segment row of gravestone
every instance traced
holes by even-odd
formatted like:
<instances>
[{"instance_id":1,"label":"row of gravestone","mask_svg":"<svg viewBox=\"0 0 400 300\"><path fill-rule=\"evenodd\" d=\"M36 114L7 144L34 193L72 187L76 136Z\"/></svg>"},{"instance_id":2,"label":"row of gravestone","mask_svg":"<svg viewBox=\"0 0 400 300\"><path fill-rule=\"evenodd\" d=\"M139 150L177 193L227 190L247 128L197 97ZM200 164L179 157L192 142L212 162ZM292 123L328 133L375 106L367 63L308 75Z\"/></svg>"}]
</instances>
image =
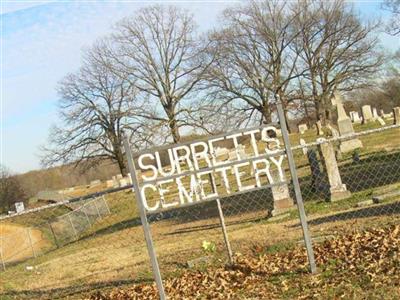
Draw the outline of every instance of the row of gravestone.
<instances>
[{"instance_id":1,"label":"row of gravestone","mask_svg":"<svg viewBox=\"0 0 400 300\"><path fill-rule=\"evenodd\" d=\"M329 124L326 126L331 132L333 137L353 134L354 131L352 123L363 123L365 124L372 121L378 121L382 127L386 125L385 119L390 118L394 118L393 125L400 125L400 107L393 108L393 112L389 114L385 114L383 110L380 111L380 116L378 115L376 107L372 109L370 105L364 105L362 108L362 119L357 112L354 111L350 112L350 117L346 114L341 97L338 93L334 93L332 100L332 104L336 106L338 115L337 122L338 131ZM354 139L348 141L342 142L342 152L347 152L362 147L361 141ZM316 124L318 135L324 135L322 125L319 120ZM308 129L306 124L299 124L298 127L300 134L304 134L307 129Z\"/></svg>"},{"instance_id":2,"label":"row of gravestone","mask_svg":"<svg viewBox=\"0 0 400 300\"><path fill-rule=\"evenodd\" d=\"M399 108L394 108L392 112L387 114L381 109L378 115L378 112L376 108L373 108L369 105L364 105L361 109L362 116L360 118L359 112L355 111L352 111L348 114L350 114L351 121L354 123L361 123L365 124L369 122L376 121L378 121L382 126L386 125L386 123L384 119L387 119L394 118L397 112L397 116L399 112Z\"/></svg>"}]
</instances>

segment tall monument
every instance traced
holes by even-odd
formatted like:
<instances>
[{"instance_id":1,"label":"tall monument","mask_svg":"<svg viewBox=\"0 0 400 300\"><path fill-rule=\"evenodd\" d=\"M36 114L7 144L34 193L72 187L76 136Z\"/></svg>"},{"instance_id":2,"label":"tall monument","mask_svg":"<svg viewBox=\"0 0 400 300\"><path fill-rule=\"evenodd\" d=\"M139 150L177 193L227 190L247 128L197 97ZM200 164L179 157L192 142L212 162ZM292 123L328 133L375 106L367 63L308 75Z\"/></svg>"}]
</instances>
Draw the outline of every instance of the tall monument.
<instances>
[{"instance_id":1,"label":"tall monument","mask_svg":"<svg viewBox=\"0 0 400 300\"><path fill-rule=\"evenodd\" d=\"M340 94L334 91L332 102L337 108L338 119L337 120L337 125L339 130L340 136L352 135L354 132L353 126L350 118L346 114ZM341 140L340 145L340 151L343 153L349 152L362 147L362 142L356 138L345 140Z\"/></svg>"}]
</instances>

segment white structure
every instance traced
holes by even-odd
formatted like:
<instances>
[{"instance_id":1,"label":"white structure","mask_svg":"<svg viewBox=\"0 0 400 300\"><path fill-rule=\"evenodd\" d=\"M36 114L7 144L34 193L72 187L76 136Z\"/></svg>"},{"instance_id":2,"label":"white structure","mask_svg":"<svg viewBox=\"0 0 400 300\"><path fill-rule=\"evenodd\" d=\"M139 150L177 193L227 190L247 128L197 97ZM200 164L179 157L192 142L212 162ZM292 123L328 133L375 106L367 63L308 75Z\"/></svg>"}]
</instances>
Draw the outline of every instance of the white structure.
<instances>
[{"instance_id":1,"label":"white structure","mask_svg":"<svg viewBox=\"0 0 400 300\"><path fill-rule=\"evenodd\" d=\"M361 123L362 121L362 120L359 115L359 113L355 111L351 111L350 114L351 121L354 123Z\"/></svg>"},{"instance_id":2,"label":"white structure","mask_svg":"<svg viewBox=\"0 0 400 300\"><path fill-rule=\"evenodd\" d=\"M15 207L16 213L24 212L23 211L25 210L24 203L22 202L17 202L15 203Z\"/></svg>"},{"instance_id":3,"label":"white structure","mask_svg":"<svg viewBox=\"0 0 400 300\"><path fill-rule=\"evenodd\" d=\"M373 108L372 111L373 119L375 119L376 120L379 116L376 108Z\"/></svg>"},{"instance_id":4,"label":"white structure","mask_svg":"<svg viewBox=\"0 0 400 300\"><path fill-rule=\"evenodd\" d=\"M365 105L363 106L362 107L362 112L363 122L364 124L369 122L373 120L373 116L372 112L371 107L370 105Z\"/></svg>"},{"instance_id":5,"label":"white structure","mask_svg":"<svg viewBox=\"0 0 400 300\"><path fill-rule=\"evenodd\" d=\"M307 124L300 124L298 125L298 129L300 133L300 134L304 134L306 130L307 131L308 129Z\"/></svg>"}]
</instances>

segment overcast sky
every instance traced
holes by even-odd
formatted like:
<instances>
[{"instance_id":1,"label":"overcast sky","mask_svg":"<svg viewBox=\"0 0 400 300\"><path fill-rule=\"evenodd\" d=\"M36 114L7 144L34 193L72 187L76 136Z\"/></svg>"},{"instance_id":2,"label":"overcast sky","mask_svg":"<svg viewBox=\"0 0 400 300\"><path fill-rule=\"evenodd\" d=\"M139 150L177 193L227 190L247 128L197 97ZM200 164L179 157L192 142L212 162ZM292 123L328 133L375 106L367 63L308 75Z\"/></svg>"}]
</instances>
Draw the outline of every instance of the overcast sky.
<instances>
[{"instance_id":1,"label":"overcast sky","mask_svg":"<svg viewBox=\"0 0 400 300\"><path fill-rule=\"evenodd\" d=\"M124 17L133 14L136 9L153 2L149 1L20 1L1 1L1 17L1 106L2 110L1 119L1 162L13 171L19 173L39 168L38 146L46 143L49 127L57 121L56 105L57 101L55 86L64 75L77 69L80 64L80 56L82 48L90 46L95 39L110 32L114 23ZM227 5L236 5L230 1L167 1L176 5L191 9L201 30L207 30L216 25L218 16ZM379 2L355 2L355 6L363 18L379 17L383 19L387 18L387 13L381 10ZM399 38L394 38L382 33L381 38L383 46L392 51L400 48Z\"/></svg>"}]
</instances>

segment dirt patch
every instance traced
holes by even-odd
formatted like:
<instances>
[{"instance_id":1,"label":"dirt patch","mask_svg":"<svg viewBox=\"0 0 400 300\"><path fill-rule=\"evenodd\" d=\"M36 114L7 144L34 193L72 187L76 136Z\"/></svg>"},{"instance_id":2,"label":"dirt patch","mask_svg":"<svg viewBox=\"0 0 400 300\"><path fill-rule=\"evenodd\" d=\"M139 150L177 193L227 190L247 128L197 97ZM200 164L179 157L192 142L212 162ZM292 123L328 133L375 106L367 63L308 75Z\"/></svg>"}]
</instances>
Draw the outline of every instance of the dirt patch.
<instances>
[{"instance_id":1,"label":"dirt patch","mask_svg":"<svg viewBox=\"0 0 400 300\"><path fill-rule=\"evenodd\" d=\"M39 254L49 243L45 238L40 230L26 227L19 225L7 223L0 223L0 248L2 252L3 259L5 263L9 263L25 259L34 256L34 254Z\"/></svg>"}]
</instances>

